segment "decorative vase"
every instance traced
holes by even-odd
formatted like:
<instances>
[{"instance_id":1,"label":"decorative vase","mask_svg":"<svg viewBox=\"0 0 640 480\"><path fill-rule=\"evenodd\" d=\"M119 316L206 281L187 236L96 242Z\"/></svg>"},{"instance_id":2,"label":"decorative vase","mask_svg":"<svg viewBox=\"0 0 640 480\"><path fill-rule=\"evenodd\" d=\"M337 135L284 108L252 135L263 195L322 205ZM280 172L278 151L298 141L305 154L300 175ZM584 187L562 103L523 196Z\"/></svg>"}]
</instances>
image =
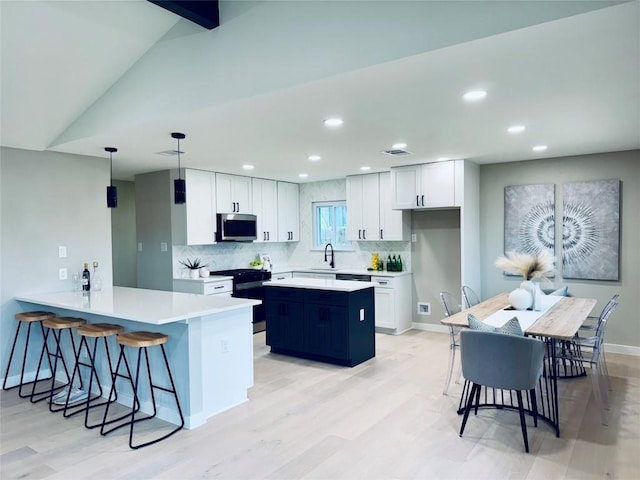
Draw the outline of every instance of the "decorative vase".
<instances>
[{"instance_id":1,"label":"decorative vase","mask_svg":"<svg viewBox=\"0 0 640 480\"><path fill-rule=\"evenodd\" d=\"M205 278L210 276L210 271L205 267L201 267L198 271L200 277Z\"/></svg>"},{"instance_id":2,"label":"decorative vase","mask_svg":"<svg viewBox=\"0 0 640 480\"><path fill-rule=\"evenodd\" d=\"M532 299L532 303L530 306L533 310L540 311L542 308L542 292L538 283L533 281L528 280L521 283L520 288L527 290L530 294Z\"/></svg>"},{"instance_id":3,"label":"decorative vase","mask_svg":"<svg viewBox=\"0 0 640 480\"><path fill-rule=\"evenodd\" d=\"M199 270L197 269L190 269L189 272L189 278L192 279L198 279L199 277Z\"/></svg>"},{"instance_id":4,"label":"decorative vase","mask_svg":"<svg viewBox=\"0 0 640 480\"><path fill-rule=\"evenodd\" d=\"M533 302L533 298L531 294L527 289L523 288L517 288L510 293L508 298L510 303L515 310L526 310L531 307Z\"/></svg>"}]
</instances>

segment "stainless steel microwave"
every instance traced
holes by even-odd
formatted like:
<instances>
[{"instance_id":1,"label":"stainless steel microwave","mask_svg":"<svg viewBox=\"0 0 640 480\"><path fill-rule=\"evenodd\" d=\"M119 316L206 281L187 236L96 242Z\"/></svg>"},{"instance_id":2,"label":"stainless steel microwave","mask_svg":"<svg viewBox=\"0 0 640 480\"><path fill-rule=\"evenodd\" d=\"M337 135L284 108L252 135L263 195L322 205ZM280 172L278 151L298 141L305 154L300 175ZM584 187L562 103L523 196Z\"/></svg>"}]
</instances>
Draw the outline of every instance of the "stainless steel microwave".
<instances>
[{"instance_id":1,"label":"stainless steel microwave","mask_svg":"<svg viewBox=\"0 0 640 480\"><path fill-rule=\"evenodd\" d=\"M257 239L257 216L250 214L244 214L230 213L228 214L217 214L217 222L216 241L220 242L227 241L252 241Z\"/></svg>"}]
</instances>

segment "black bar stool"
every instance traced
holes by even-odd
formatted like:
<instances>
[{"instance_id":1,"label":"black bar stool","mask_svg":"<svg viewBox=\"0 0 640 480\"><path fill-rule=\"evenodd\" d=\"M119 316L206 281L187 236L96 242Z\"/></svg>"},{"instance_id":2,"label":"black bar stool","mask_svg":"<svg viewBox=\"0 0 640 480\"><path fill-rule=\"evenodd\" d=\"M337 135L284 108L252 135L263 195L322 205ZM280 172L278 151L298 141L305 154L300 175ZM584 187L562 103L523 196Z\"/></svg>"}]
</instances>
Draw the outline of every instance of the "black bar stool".
<instances>
[{"instance_id":1,"label":"black bar stool","mask_svg":"<svg viewBox=\"0 0 640 480\"><path fill-rule=\"evenodd\" d=\"M76 333L80 336L80 340L75 359L75 364L69 385L73 385L76 375L81 379L80 366L89 367L89 378L87 390L87 397L79 403L72 401L72 388L68 389L66 396L58 401L64 405L63 417L69 417L84 412L85 416L84 421L85 427L91 429L102 425L102 423L89 424L89 413L90 409L103 406L117 401L117 391L113 397L109 397L105 401L92 404L93 401L102 398L103 392L102 386L96 365L101 366L97 361L97 349L100 338L102 338L110 380L113 381L114 373L108 341L108 337L114 337L122 333L124 329L121 325L103 323L79 325L76 329ZM88 355L89 363L83 362L80 358L84 349ZM97 392L92 396L94 384L94 378L97 385ZM93 348L89 347L88 339L93 339Z\"/></svg>"},{"instance_id":2,"label":"black bar stool","mask_svg":"<svg viewBox=\"0 0 640 480\"><path fill-rule=\"evenodd\" d=\"M156 443L167 438L182 429L184 425L184 419L165 350L164 345L169 339L168 335L152 332L137 331L123 334L118 336L117 341L120 346L120 351L113 379L109 399L114 394L117 376L129 379L133 393L133 404L130 413L115 419L107 420L110 404L106 405L100 434L105 435L122 427L129 425L129 445L133 450ZM133 444L134 427L135 423L156 417L157 410L154 391L155 389L164 391L173 394L181 421L180 425L170 432L152 440L135 445ZM139 409L138 390L142 352L144 353L153 409L153 414L140 418L135 418ZM149 360L148 347L159 346L160 346L171 388L153 384ZM131 370L125 354L125 346L138 349L136 372L135 377L131 375ZM112 424L129 416L129 421L106 430L104 426ZM125 364L126 375L119 373L121 363Z\"/></svg>"},{"instance_id":3,"label":"black bar stool","mask_svg":"<svg viewBox=\"0 0 640 480\"><path fill-rule=\"evenodd\" d=\"M42 349L38 366L38 371L46 353L49 363L51 355L54 358L50 389L44 391L36 392L34 383L32 390L31 402L36 403L43 400L48 399L49 409L52 412L60 411L65 407L57 408L53 407L53 402L54 392L66 387L71 388L71 378L65 359L63 350L61 347L62 333L67 330L72 349L72 359L76 357L77 351L72 331L72 329L86 323L86 320L74 317L56 317L43 320L42 324L45 329L45 335L44 344ZM55 383L58 370L58 363L62 363L67 382L57 386L56 387ZM55 342L55 353L51 352L47 345L49 334L51 331Z\"/></svg>"},{"instance_id":4,"label":"black bar stool","mask_svg":"<svg viewBox=\"0 0 640 480\"><path fill-rule=\"evenodd\" d=\"M31 396L31 394L23 394L23 386L31 384L35 384L39 381L48 380L52 377L47 377L40 379L38 378L40 371L39 372L40 362L33 381L24 382L25 365L26 367L32 325L37 322L40 326L44 345L46 346L45 337L45 331L41 321L48 319L54 318L55 314L51 312L41 311L30 311L16 314L15 318L18 322L15 336L13 342L10 355L3 382L3 390L9 390L20 387L18 393L21 398L26 398ZM23 324L27 324L27 330L21 369L19 383L11 387L7 387L7 383L17 341L19 337L21 328ZM52 370L50 361L49 363L49 370Z\"/></svg>"}]
</instances>

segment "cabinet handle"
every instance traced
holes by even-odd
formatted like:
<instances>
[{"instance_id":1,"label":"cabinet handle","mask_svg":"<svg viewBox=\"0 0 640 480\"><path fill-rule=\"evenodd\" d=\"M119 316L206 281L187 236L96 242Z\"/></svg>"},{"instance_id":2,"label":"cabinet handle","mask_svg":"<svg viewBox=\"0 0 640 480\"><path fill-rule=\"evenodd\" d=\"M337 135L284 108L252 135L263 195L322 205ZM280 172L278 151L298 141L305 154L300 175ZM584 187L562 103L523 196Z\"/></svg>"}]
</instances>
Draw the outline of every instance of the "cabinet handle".
<instances>
[{"instance_id":1,"label":"cabinet handle","mask_svg":"<svg viewBox=\"0 0 640 480\"><path fill-rule=\"evenodd\" d=\"M366 240L366 230L363 229L362 232L362 239L365 240Z\"/></svg>"},{"instance_id":2,"label":"cabinet handle","mask_svg":"<svg viewBox=\"0 0 640 480\"><path fill-rule=\"evenodd\" d=\"M388 283L388 281L378 281L377 283L381 285L387 285Z\"/></svg>"},{"instance_id":3,"label":"cabinet handle","mask_svg":"<svg viewBox=\"0 0 640 480\"><path fill-rule=\"evenodd\" d=\"M419 199L419 195L416 195L416 206L418 207L420 206Z\"/></svg>"},{"instance_id":4,"label":"cabinet handle","mask_svg":"<svg viewBox=\"0 0 640 480\"><path fill-rule=\"evenodd\" d=\"M267 237L267 241L271 240L270 239L270 232L266 232Z\"/></svg>"},{"instance_id":5,"label":"cabinet handle","mask_svg":"<svg viewBox=\"0 0 640 480\"><path fill-rule=\"evenodd\" d=\"M383 240L383 229L380 229L380 240Z\"/></svg>"},{"instance_id":6,"label":"cabinet handle","mask_svg":"<svg viewBox=\"0 0 640 480\"><path fill-rule=\"evenodd\" d=\"M423 207L424 205L424 195L422 195L421 197L422 203L421 201Z\"/></svg>"},{"instance_id":7,"label":"cabinet handle","mask_svg":"<svg viewBox=\"0 0 640 480\"><path fill-rule=\"evenodd\" d=\"M358 232L358 238L361 239L361 229L359 229Z\"/></svg>"},{"instance_id":8,"label":"cabinet handle","mask_svg":"<svg viewBox=\"0 0 640 480\"><path fill-rule=\"evenodd\" d=\"M214 286L214 289L221 289L225 287L224 285L219 285L221 286Z\"/></svg>"}]
</instances>

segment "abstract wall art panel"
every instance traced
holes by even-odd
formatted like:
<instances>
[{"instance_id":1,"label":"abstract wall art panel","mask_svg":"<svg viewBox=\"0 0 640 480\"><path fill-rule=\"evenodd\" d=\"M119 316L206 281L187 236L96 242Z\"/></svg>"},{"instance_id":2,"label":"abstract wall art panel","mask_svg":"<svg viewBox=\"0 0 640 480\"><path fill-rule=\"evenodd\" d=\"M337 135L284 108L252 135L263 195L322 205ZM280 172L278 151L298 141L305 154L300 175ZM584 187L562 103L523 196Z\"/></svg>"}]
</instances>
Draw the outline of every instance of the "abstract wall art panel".
<instances>
[{"instance_id":1,"label":"abstract wall art panel","mask_svg":"<svg viewBox=\"0 0 640 480\"><path fill-rule=\"evenodd\" d=\"M620 206L621 180L602 180L600 181L577 182L563 184L563 229L562 252L563 278L619 281Z\"/></svg>"},{"instance_id":2,"label":"abstract wall art panel","mask_svg":"<svg viewBox=\"0 0 640 480\"><path fill-rule=\"evenodd\" d=\"M505 252L515 251L519 253L538 253L543 250L547 250L555 256L555 184L534 184L532 185L505 186L504 197L505 224L504 229L504 248Z\"/></svg>"}]
</instances>

